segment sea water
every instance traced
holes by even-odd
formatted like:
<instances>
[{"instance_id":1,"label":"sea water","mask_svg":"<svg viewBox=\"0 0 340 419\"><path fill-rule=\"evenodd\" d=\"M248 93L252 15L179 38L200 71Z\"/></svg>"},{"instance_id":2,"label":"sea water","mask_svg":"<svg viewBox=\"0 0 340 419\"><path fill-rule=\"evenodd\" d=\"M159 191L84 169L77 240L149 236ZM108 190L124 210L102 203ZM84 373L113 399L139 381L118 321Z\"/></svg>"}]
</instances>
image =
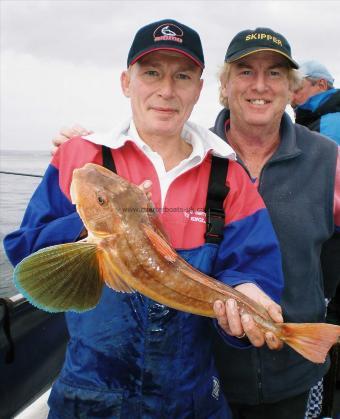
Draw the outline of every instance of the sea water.
<instances>
[{"instance_id":1,"label":"sea water","mask_svg":"<svg viewBox=\"0 0 340 419\"><path fill-rule=\"evenodd\" d=\"M25 210L32 194L42 179L38 177L20 175L22 174L42 176L48 166L51 156L49 151L18 151L0 150L0 237L1 241L0 258L0 297L8 297L18 293L13 284L12 279L13 269L5 254L3 246L3 238L9 233L14 231L19 228ZM2 172L13 172L19 174L8 174Z\"/></svg>"}]
</instances>

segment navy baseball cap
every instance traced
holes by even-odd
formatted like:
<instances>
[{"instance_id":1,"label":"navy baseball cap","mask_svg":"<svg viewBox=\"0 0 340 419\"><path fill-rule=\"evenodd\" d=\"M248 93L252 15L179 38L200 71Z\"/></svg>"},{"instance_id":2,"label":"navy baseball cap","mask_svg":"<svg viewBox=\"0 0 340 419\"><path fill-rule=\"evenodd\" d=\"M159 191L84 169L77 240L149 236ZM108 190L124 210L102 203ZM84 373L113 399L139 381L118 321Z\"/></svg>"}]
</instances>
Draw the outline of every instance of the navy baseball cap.
<instances>
[{"instance_id":1,"label":"navy baseball cap","mask_svg":"<svg viewBox=\"0 0 340 419\"><path fill-rule=\"evenodd\" d=\"M186 56L195 62L200 68L204 69L204 58L202 46L200 38L197 32L191 28L183 24L171 19L165 19L149 24L139 29L135 36L128 55L127 62L128 67L136 62L145 55L151 52L159 50L166 50L178 52Z\"/></svg>"},{"instance_id":2,"label":"navy baseball cap","mask_svg":"<svg viewBox=\"0 0 340 419\"><path fill-rule=\"evenodd\" d=\"M225 62L231 63L241 58L256 52L268 50L276 52L284 56L288 61L291 67L296 69L300 67L297 62L292 59L291 48L286 38L279 33L273 31L272 29L260 27L253 30L248 29L238 33L231 41L226 53Z\"/></svg>"}]
</instances>

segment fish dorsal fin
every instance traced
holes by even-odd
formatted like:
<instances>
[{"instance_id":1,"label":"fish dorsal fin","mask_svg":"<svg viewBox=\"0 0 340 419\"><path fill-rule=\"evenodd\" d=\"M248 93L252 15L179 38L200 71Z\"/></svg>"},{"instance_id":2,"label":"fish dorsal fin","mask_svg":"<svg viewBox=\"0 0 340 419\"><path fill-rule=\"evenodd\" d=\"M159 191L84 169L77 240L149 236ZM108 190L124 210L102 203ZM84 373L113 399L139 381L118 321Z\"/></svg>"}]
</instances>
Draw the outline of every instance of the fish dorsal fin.
<instances>
[{"instance_id":1,"label":"fish dorsal fin","mask_svg":"<svg viewBox=\"0 0 340 419\"><path fill-rule=\"evenodd\" d=\"M106 252L107 251L101 253L100 260L100 264L102 271L104 280L107 285L108 286L116 291L130 293L135 292L135 290L129 286L129 284L125 281L123 277L122 272L126 271L126 268L121 266L122 265L119 259L112 251Z\"/></svg>"},{"instance_id":2,"label":"fish dorsal fin","mask_svg":"<svg viewBox=\"0 0 340 419\"><path fill-rule=\"evenodd\" d=\"M45 248L23 259L16 267L14 271L14 280L15 284L22 294L35 306L46 311L53 312L71 311L82 312L94 308L97 304L100 298L103 285L102 276L97 257L97 245L82 241L80 242L57 245Z\"/></svg>"},{"instance_id":3,"label":"fish dorsal fin","mask_svg":"<svg viewBox=\"0 0 340 419\"><path fill-rule=\"evenodd\" d=\"M149 200L148 203L147 208L148 210L149 220L155 232L160 236L166 241L169 241L167 235L164 230L162 223L158 214L154 206L153 202Z\"/></svg>"},{"instance_id":4,"label":"fish dorsal fin","mask_svg":"<svg viewBox=\"0 0 340 419\"><path fill-rule=\"evenodd\" d=\"M152 244L159 254L163 256L163 258L167 260L168 262L173 263L178 259L178 255L166 241L149 226L145 224L142 224L142 228Z\"/></svg>"}]
</instances>

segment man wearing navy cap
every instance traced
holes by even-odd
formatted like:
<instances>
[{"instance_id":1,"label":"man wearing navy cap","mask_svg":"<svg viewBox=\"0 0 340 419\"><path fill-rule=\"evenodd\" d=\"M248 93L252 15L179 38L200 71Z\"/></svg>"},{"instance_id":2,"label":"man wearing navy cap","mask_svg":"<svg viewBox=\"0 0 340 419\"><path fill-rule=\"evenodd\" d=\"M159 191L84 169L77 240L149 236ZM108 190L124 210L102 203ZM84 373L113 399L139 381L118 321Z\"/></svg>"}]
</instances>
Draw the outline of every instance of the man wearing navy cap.
<instances>
[{"instance_id":1,"label":"man wearing navy cap","mask_svg":"<svg viewBox=\"0 0 340 419\"><path fill-rule=\"evenodd\" d=\"M299 81L297 62L292 58L290 45L285 37L269 28L260 28L242 31L233 38L226 52L224 66L220 75L220 101L224 108L217 117L213 131L231 145L237 154L239 163L246 169L265 201L278 236L282 253L285 284L282 300L283 313L285 321L298 322L324 322L326 312L324 288L330 293L334 293L337 281L335 276L323 278L320 260L321 247L334 234L340 234L340 159L337 145L333 141L298 124L294 124L284 109L290 102ZM240 351L224 344L217 335L214 347L223 390L231 406L234 419L304 419L309 391L327 372L329 360L324 364L313 364L284 346L281 351L273 352L264 347ZM313 412L313 418L321 412Z\"/></svg>"},{"instance_id":2,"label":"man wearing navy cap","mask_svg":"<svg viewBox=\"0 0 340 419\"><path fill-rule=\"evenodd\" d=\"M188 262L200 270L238 289L264 306L275 322L283 321L278 303L283 285L280 253L276 237L267 211L260 196L243 169L234 159L234 153L230 146L207 129L187 121L201 93L204 58L200 38L194 30L174 20L165 20L149 24L137 32L128 55L127 68L120 77L123 94L131 100L132 119L107 135L94 135L86 138L76 137L62 145L54 157L28 207L20 229L6 236L4 243L8 257L14 265L31 253L49 245L74 241L84 234L84 227L70 199L70 184L73 170L89 162L115 167L118 174L138 185L148 179L153 202L170 242ZM52 389L49 401L51 419L86 418L164 418L168 419L193 418L230 419L231 415L222 393L211 350L211 335L214 327L236 347L249 347L249 341L242 339L246 334L252 344L260 346L266 343L272 350L282 346L271 332L264 334L247 313L240 316L235 301L230 298L225 304L218 300L214 306L218 322L172 309L136 293L128 294L104 287L103 295L95 308L86 313L66 313L70 337L63 368ZM220 186L226 195L222 197L221 210L218 217L223 222L220 245L206 241L207 224L205 209L211 164L218 157L222 158L223 167L229 166Z\"/></svg>"}]
</instances>

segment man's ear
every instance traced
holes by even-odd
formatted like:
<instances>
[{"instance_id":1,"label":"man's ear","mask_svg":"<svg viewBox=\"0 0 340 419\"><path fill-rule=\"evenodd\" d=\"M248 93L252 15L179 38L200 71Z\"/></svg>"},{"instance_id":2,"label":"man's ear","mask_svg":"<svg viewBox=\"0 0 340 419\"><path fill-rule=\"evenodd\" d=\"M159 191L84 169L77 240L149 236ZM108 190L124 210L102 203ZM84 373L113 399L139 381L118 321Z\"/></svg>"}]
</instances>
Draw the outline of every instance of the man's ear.
<instances>
[{"instance_id":1,"label":"man's ear","mask_svg":"<svg viewBox=\"0 0 340 419\"><path fill-rule=\"evenodd\" d=\"M127 97L130 97L130 93L129 89L130 83L130 74L128 70L121 72L120 82L121 80L121 86L123 94Z\"/></svg>"},{"instance_id":2,"label":"man's ear","mask_svg":"<svg viewBox=\"0 0 340 419\"><path fill-rule=\"evenodd\" d=\"M318 82L319 89L322 91L328 90L328 85L326 80L322 79L321 78Z\"/></svg>"},{"instance_id":3,"label":"man's ear","mask_svg":"<svg viewBox=\"0 0 340 419\"><path fill-rule=\"evenodd\" d=\"M226 99L227 95L227 85L225 82L222 87L221 85L221 92L224 98L225 97Z\"/></svg>"}]
</instances>

